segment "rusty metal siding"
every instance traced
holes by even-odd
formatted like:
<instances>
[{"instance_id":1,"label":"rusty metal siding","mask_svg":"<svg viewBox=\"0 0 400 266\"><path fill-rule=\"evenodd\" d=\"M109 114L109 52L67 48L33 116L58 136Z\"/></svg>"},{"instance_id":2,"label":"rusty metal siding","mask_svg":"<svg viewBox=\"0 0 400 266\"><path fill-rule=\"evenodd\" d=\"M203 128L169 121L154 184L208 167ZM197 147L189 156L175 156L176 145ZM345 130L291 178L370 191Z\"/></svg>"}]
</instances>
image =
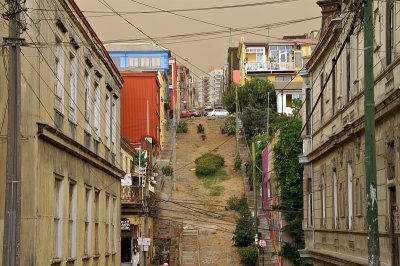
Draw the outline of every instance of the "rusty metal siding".
<instances>
[{"instance_id":1,"label":"rusty metal siding","mask_svg":"<svg viewBox=\"0 0 400 266\"><path fill-rule=\"evenodd\" d=\"M124 79L124 83L121 95L121 129L122 135L128 138L133 142L138 142L145 137L149 136L156 140L159 144L159 135L156 129L160 127L159 111L160 103L157 99L157 95L159 98L160 89L156 79L157 79L157 73L152 72L148 73L121 72ZM147 99L149 103L149 134L147 134Z\"/></svg>"}]
</instances>

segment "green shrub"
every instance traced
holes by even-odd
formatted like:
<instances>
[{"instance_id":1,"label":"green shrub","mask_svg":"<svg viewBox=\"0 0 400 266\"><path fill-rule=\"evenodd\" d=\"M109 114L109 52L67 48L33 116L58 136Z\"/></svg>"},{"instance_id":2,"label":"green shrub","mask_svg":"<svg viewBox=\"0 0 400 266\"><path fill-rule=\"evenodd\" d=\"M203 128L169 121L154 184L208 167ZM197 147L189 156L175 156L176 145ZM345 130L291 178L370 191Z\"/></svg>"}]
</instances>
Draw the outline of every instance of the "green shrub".
<instances>
[{"instance_id":1,"label":"green shrub","mask_svg":"<svg viewBox=\"0 0 400 266\"><path fill-rule=\"evenodd\" d=\"M236 170L240 170L242 165L242 161L240 157L238 155L235 159L234 164L234 169Z\"/></svg>"},{"instance_id":2,"label":"green shrub","mask_svg":"<svg viewBox=\"0 0 400 266\"><path fill-rule=\"evenodd\" d=\"M240 216L237 220L236 222L236 226L232 239L234 241L234 245L238 247L246 247L254 243L254 237L255 233L254 228L254 220L252 216L250 211L246 208L242 208L240 212Z\"/></svg>"},{"instance_id":3,"label":"green shrub","mask_svg":"<svg viewBox=\"0 0 400 266\"><path fill-rule=\"evenodd\" d=\"M227 202L229 210L233 210L238 212L242 212L243 209L248 209L247 199L244 195L240 198L239 198L235 196L230 197Z\"/></svg>"},{"instance_id":4,"label":"green shrub","mask_svg":"<svg viewBox=\"0 0 400 266\"><path fill-rule=\"evenodd\" d=\"M229 135L234 135L236 131L236 126L235 117L230 117L226 118L223 130L221 128L221 132L224 132L228 134Z\"/></svg>"},{"instance_id":5,"label":"green shrub","mask_svg":"<svg viewBox=\"0 0 400 266\"><path fill-rule=\"evenodd\" d=\"M242 262L247 266L251 266L256 265L258 258L258 249L257 245L253 244L251 246L239 248L239 254Z\"/></svg>"},{"instance_id":6,"label":"green shrub","mask_svg":"<svg viewBox=\"0 0 400 266\"><path fill-rule=\"evenodd\" d=\"M182 121L180 121L177 128L176 132L179 133L187 133L188 129L188 126L186 122Z\"/></svg>"},{"instance_id":7,"label":"green shrub","mask_svg":"<svg viewBox=\"0 0 400 266\"><path fill-rule=\"evenodd\" d=\"M224 164L224 158L221 156L217 154L208 153L200 157L195 160L196 169L196 173L199 177L204 176L211 176L215 174Z\"/></svg>"},{"instance_id":8,"label":"green shrub","mask_svg":"<svg viewBox=\"0 0 400 266\"><path fill-rule=\"evenodd\" d=\"M162 173L166 176L172 176L173 170L171 166L165 166L163 167L162 168Z\"/></svg>"}]
</instances>

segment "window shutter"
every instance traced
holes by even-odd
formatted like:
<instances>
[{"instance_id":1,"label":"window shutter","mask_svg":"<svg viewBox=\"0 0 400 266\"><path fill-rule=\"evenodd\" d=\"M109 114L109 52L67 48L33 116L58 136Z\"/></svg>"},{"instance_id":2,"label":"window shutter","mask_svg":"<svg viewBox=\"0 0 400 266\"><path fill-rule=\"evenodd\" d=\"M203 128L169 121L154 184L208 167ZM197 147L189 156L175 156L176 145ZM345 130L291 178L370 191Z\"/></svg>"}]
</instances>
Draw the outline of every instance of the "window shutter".
<instances>
[{"instance_id":1,"label":"window shutter","mask_svg":"<svg viewBox=\"0 0 400 266\"><path fill-rule=\"evenodd\" d=\"M72 122L76 123L76 109L77 81L77 61L76 57L72 57L71 59L70 80L70 99L69 106L70 108L69 117Z\"/></svg>"},{"instance_id":2,"label":"window shutter","mask_svg":"<svg viewBox=\"0 0 400 266\"><path fill-rule=\"evenodd\" d=\"M56 107L59 112L64 113L64 58L62 45L59 41L56 46L56 75L55 79L56 84L55 88L56 100Z\"/></svg>"},{"instance_id":3,"label":"window shutter","mask_svg":"<svg viewBox=\"0 0 400 266\"><path fill-rule=\"evenodd\" d=\"M90 86L91 82L90 74L86 72L85 75L85 129L87 133L90 133L91 131L91 107L91 90Z\"/></svg>"},{"instance_id":4,"label":"window shutter","mask_svg":"<svg viewBox=\"0 0 400 266\"><path fill-rule=\"evenodd\" d=\"M94 113L94 121L95 135L95 139L98 140L100 139L100 88L99 84L96 84L95 93Z\"/></svg>"},{"instance_id":5,"label":"window shutter","mask_svg":"<svg viewBox=\"0 0 400 266\"><path fill-rule=\"evenodd\" d=\"M106 127L105 129L106 145L109 149L110 147L110 117L110 99L109 95L106 95L106 102L105 111Z\"/></svg>"}]
</instances>

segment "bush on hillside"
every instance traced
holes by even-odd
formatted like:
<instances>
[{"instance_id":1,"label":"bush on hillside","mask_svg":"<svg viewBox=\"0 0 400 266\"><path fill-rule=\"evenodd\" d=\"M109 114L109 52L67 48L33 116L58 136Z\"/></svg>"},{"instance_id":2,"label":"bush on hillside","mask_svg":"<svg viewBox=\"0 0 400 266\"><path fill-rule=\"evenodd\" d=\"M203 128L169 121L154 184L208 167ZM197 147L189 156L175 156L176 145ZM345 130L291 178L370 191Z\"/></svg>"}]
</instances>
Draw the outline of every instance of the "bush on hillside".
<instances>
[{"instance_id":1,"label":"bush on hillside","mask_svg":"<svg viewBox=\"0 0 400 266\"><path fill-rule=\"evenodd\" d=\"M236 132L236 126L235 117L230 117L226 118L223 130L223 132L228 134L229 135L234 135ZM221 131L222 133L222 130Z\"/></svg>"},{"instance_id":2,"label":"bush on hillside","mask_svg":"<svg viewBox=\"0 0 400 266\"><path fill-rule=\"evenodd\" d=\"M224 164L225 163L224 159L221 155L209 153L200 157L195 160L196 170L196 174L201 177L202 176L211 176L215 174Z\"/></svg>"},{"instance_id":3,"label":"bush on hillside","mask_svg":"<svg viewBox=\"0 0 400 266\"><path fill-rule=\"evenodd\" d=\"M239 248L239 254L242 262L247 266L253 266L257 264L258 256L258 249L257 245L253 244L251 246Z\"/></svg>"},{"instance_id":4,"label":"bush on hillside","mask_svg":"<svg viewBox=\"0 0 400 266\"><path fill-rule=\"evenodd\" d=\"M233 210L239 212L240 212L244 209L247 209L248 207L247 200L245 196L244 195L240 198L236 197L238 196L233 196L229 198L227 202L229 210Z\"/></svg>"},{"instance_id":5,"label":"bush on hillside","mask_svg":"<svg viewBox=\"0 0 400 266\"><path fill-rule=\"evenodd\" d=\"M186 122L182 121L180 121L177 128L176 132L179 133L187 133L188 129L188 126Z\"/></svg>"},{"instance_id":6,"label":"bush on hillside","mask_svg":"<svg viewBox=\"0 0 400 266\"><path fill-rule=\"evenodd\" d=\"M167 165L167 166L162 167L162 173L166 176L172 176L173 171L172 167Z\"/></svg>"},{"instance_id":7,"label":"bush on hillside","mask_svg":"<svg viewBox=\"0 0 400 266\"><path fill-rule=\"evenodd\" d=\"M254 220L248 208L243 208L240 212L240 216L237 220L236 222L236 226L232 239L234 241L234 245L238 247L246 247L250 245L254 242L254 237L255 233L254 228Z\"/></svg>"}]
</instances>

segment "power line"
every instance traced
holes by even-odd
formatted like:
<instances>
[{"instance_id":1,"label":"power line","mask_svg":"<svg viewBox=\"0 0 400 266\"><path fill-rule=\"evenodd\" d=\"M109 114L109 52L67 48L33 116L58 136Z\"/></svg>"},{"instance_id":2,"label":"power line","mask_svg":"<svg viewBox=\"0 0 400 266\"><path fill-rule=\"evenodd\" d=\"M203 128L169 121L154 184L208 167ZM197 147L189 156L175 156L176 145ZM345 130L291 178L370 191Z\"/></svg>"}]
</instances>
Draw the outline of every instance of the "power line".
<instances>
[{"instance_id":1,"label":"power line","mask_svg":"<svg viewBox=\"0 0 400 266\"><path fill-rule=\"evenodd\" d=\"M246 4L230 5L221 6L207 7L194 8L182 9L175 9L163 11L157 10L159 11L119 11L120 15L141 14L154 14L158 13L177 12L184 12L201 11L216 10L227 9L238 8L251 7L267 5L273 5L277 4L295 2L300 0L274 0L276 1L260 2ZM103 11L89 10L83 10L82 13L95 14L103 14L105 15L93 16L89 15L84 17L90 18L88 17L98 17L115 16L114 12ZM33 9L36 10L53 11L48 9Z\"/></svg>"}]
</instances>

